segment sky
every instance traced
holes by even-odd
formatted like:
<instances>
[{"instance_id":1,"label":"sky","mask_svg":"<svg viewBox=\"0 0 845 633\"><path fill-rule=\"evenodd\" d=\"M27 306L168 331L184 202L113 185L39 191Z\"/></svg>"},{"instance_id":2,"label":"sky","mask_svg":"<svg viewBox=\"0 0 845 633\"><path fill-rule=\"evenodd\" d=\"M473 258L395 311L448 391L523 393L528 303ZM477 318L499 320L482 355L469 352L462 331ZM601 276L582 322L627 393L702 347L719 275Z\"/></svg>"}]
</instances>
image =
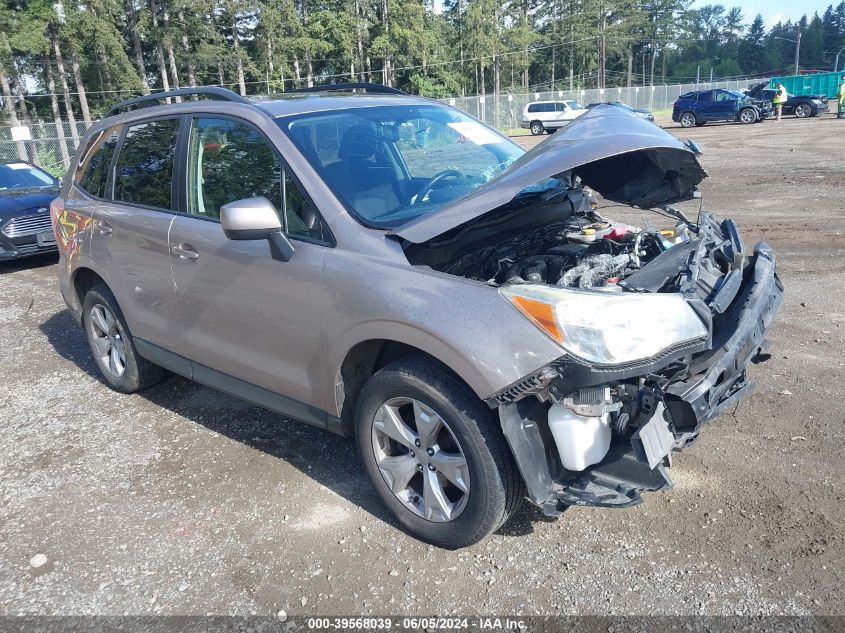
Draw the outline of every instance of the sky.
<instances>
[{"instance_id":1,"label":"sky","mask_svg":"<svg viewBox=\"0 0 845 633\"><path fill-rule=\"evenodd\" d=\"M779 22L785 22L789 20L795 21L805 14L811 17L816 11L821 17L829 4L837 5L839 0L786 0L694 0L692 7L699 7L709 4L723 4L727 9L737 5L742 9L745 22L750 23L758 13L762 15L768 28Z\"/></svg>"}]
</instances>

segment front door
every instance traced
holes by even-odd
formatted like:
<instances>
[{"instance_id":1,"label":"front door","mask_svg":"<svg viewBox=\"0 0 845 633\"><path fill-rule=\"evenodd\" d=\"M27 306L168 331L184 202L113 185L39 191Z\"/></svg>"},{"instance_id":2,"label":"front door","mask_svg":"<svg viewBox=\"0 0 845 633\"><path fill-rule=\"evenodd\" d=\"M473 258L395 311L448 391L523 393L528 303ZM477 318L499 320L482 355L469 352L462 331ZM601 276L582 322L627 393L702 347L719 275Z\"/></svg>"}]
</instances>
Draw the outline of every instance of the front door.
<instances>
[{"instance_id":1,"label":"front door","mask_svg":"<svg viewBox=\"0 0 845 633\"><path fill-rule=\"evenodd\" d=\"M258 401L277 393L290 400L290 415L320 424L324 375L322 359L323 313L332 306L320 283L324 252L331 240L328 230L313 205L305 197L271 145L257 129L240 120L211 116L192 119L186 159L186 212L176 217L170 232L171 257L178 307L171 334L175 351L192 360L195 379L232 392L247 388L246 398ZM263 195L275 205L296 250L290 262L272 260L267 240L233 241L226 238L219 223L219 208L230 201ZM277 401L266 405L280 409ZM270 393L252 390L253 385Z\"/></svg>"},{"instance_id":2,"label":"front door","mask_svg":"<svg viewBox=\"0 0 845 633\"><path fill-rule=\"evenodd\" d=\"M726 120L733 120L738 110L737 96L729 92L721 90L715 90L715 104L714 111L719 119Z\"/></svg>"}]
</instances>

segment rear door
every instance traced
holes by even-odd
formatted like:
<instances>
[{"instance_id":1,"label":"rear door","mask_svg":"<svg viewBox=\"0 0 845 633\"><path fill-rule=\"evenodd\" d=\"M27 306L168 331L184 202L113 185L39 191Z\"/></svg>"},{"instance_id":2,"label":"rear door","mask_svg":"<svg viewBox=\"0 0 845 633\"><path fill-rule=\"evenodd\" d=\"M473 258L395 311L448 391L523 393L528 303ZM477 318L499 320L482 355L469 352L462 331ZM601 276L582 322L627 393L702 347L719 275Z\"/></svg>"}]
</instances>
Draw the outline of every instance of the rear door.
<instances>
[{"instance_id":1,"label":"rear door","mask_svg":"<svg viewBox=\"0 0 845 633\"><path fill-rule=\"evenodd\" d=\"M134 337L165 347L169 344L168 335L169 321L173 317L176 301L170 265L168 234L174 215L176 196L174 183L179 168L176 161L180 118L169 117L130 123L123 128L116 155L111 165L104 199L95 207L91 246L91 254L117 299Z\"/></svg>"},{"instance_id":2,"label":"rear door","mask_svg":"<svg viewBox=\"0 0 845 633\"><path fill-rule=\"evenodd\" d=\"M72 182L68 188L62 211L55 220L55 231L60 250L68 259L68 267L74 267L82 255L89 256L91 247L91 236L96 208L110 195L113 161L123 126L118 125L107 129L92 137L84 149L80 151Z\"/></svg>"},{"instance_id":3,"label":"rear door","mask_svg":"<svg viewBox=\"0 0 845 633\"><path fill-rule=\"evenodd\" d=\"M696 119L699 121L708 121L717 120L718 116L715 110L715 104L712 90L699 92L696 101Z\"/></svg>"},{"instance_id":4,"label":"rear door","mask_svg":"<svg viewBox=\"0 0 845 633\"><path fill-rule=\"evenodd\" d=\"M287 412L294 417L319 424L326 422L319 399L324 382L322 355L323 315L334 303L325 295L321 280L324 252L332 243L330 232L313 204L307 199L273 147L258 129L243 120L215 115L193 117L186 143L184 211L176 217L170 235L171 259L179 307L170 332L177 352L193 361L193 376L198 380ZM271 259L268 241L232 241L225 237L219 222L219 208L227 202L262 195L275 205L296 251L288 263ZM283 394L284 404L270 394ZM245 384L262 388L268 392L255 391Z\"/></svg>"}]
</instances>

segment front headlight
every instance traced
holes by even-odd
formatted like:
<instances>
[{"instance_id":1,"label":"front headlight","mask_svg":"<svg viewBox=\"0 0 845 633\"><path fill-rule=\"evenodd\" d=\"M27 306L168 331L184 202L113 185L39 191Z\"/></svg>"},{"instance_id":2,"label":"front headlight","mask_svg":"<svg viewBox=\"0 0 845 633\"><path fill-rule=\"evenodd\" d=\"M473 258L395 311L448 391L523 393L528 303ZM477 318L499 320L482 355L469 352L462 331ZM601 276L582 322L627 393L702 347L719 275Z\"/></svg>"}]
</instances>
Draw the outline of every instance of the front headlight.
<instances>
[{"instance_id":1,"label":"front headlight","mask_svg":"<svg viewBox=\"0 0 845 633\"><path fill-rule=\"evenodd\" d=\"M706 338L709 332L695 312L681 296L676 294L645 294L588 290L574 290L535 285L510 285L499 288L500 294L532 322L571 354L586 361L608 365L624 364L653 357L663 351L681 344Z\"/></svg>"}]
</instances>

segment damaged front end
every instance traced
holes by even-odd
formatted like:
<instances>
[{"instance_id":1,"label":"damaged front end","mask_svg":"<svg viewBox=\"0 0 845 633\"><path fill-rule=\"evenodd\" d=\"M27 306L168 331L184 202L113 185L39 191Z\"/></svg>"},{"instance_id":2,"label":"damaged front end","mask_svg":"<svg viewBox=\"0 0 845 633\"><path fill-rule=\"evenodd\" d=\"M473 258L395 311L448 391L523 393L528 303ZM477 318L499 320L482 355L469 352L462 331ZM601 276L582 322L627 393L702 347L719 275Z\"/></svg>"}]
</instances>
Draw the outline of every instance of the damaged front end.
<instances>
[{"instance_id":1,"label":"damaged front end","mask_svg":"<svg viewBox=\"0 0 845 633\"><path fill-rule=\"evenodd\" d=\"M671 463L671 454L694 442L704 424L734 405L754 387L746 372L749 364L766 358L766 332L781 302L783 288L776 274L774 253L762 242L751 253L747 252L733 221L720 222L704 212L689 241L667 249L645 266L617 283L622 292L655 297L664 292L683 299L699 319L706 335L670 346L652 357L621 364L596 364L570 353L536 374L496 394L489 404L498 407L501 423L528 488L529 498L551 516L569 505L624 507L639 504L642 492L672 487L666 469Z\"/></svg>"},{"instance_id":2,"label":"damaged front end","mask_svg":"<svg viewBox=\"0 0 845 633\"><path fill-rule=\"evenodd\" d=\"M694 222L669 204L698 197L697 186L706 176L695 143L683 143L657 127L615 109L598 107L525 154L498 178L438 211L392 231L412 263L493 286L508 303L558 344L563 354L534 373L490 396L488 404L498 410L502 426L527 486L529 498L551 515L568 505L624 507L640 503L642 491L663 489L672 485L666 471L672 453L695 441L703 425L733 405L754 386L745 373L749 364L765 358L766 332L781 302L783 288L776 274L774 253L764 242L748 251L734 222L701 212ZM659 230L648 221L640 228L601 217L593 191L607 201L653 210L674 223Z\"/></svg>"}]
</instances>

